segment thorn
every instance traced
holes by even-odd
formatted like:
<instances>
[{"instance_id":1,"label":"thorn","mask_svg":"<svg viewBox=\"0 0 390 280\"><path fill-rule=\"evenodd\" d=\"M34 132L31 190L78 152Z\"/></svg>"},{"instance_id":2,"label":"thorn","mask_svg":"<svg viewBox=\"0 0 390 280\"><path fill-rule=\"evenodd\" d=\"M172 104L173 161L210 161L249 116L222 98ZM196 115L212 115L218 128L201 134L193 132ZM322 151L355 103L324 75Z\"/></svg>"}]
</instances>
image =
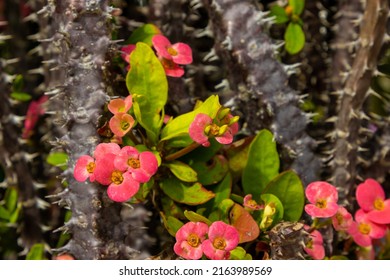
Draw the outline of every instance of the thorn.
<instances>
[{"instance_id":1,"label":"thorn","mask_svg":"<svg viewBox=\"0 0 390 280\"><path fill-rule=\"evenodd\" d=\"M211 48L211 51L206 55L204 57L202 60L204 61L202 62L209 62L214 61L219 59L219 58L216 54L214 47L212 50Z\"/></svg>"},{"instance_id":2,"label":"thorn","mask_svg":"<svg viewBox=\"0 0 390 280\"><path fill-rule=\"evenodd\" d=\"M49 203L46 201L40 198L37 198L37 205L39 209L48 209L50 207L50 203Z\"/></svg>"},{"instance_id":3,"label":"thorn","mask_svg":"<svg viewBox=\"0 0 390 280\"><path fill-rule=\"evenodd\" d=\"M226 88L230 87L229 86L229 83L227 79L223 79L220 83L215 86L215 89L220 90Z\"/></svg>"},{"instance_id":4,"label":"thorn","mask_svg":"<svg viewBox=\"0 0 390 280\"><path fill-rule=\"evenodd\" d=\"M44 73L44 69L42 68L36 68L34 69L33 69L26 71L30 74L39 74L43 75Z\"/></svg>"},{"instance_id":5,"label":"thorn","mask_svg":"<svg viewBox=\"0 0 390 280\"><path fill-rule=\"evenodd\" d=\"M4 35L0 34L0 42L3 41L5 41L10 39L13 37L10 35Z\"/></svg>"},{"instance_id":6,"label":"thorn","mask_svg":"<svg viewBox=\"0 0 390 280\"><path fill-rule=\"evenodd\" d=\"M195 38L208 37L213 37L214 34L213 33L211 29L212 28L207 27L205 28L195 33L194 32L194 36Z\"/></svg>"},{"instance_id":7,"label":"thorn","mask_svg":"<svg viewBox=\"0 0 390 280\"><path fill-rule=\"evenodd\" d=\"M232 45L232 41L230 37L228 36L224 39L225 40L221 42L221 46L228 51L231 51L233 46Z\"/></svg>"},{"instance_id":8,"label":"thorn","mask_svg":"<svg viewBox=\"0 0 390 280\"><path fill-rule=\"evenodd\" d=\"M190 5L191 8L195 10L196 10L203 7L203 5L202 1L198 0L191 0Z\"/></svg>"},{"instance_id":9,"label":"thorn","mask_svg":"<svg viewBox=\"0 0 390 280\"><path fill-rule=\"evenodd\" d=\"M24 159L28 162L30 162L38 156L39 156L39 153L27 154L29 153L24 153L23 155Z\"/></svg>"}]
</instances>

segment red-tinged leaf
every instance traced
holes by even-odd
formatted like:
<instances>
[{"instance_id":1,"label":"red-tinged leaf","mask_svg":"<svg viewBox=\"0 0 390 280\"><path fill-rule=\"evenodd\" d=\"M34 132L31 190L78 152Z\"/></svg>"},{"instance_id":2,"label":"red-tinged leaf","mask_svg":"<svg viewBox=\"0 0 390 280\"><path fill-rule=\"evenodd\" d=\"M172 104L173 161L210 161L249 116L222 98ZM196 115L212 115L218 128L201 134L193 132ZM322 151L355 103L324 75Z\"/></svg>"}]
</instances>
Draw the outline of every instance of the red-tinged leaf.
<instances>
[{"instance_id":1,"label":"red-tinged leaf","mask_svg":"<svg viewBox=\"0 0 390 280\"><path fill-rule=\"evenodd\" d=\"M255 240L259 236L260 232L259 226L253 218L243 207L236 203L231 210L229 215L230 219L230 224L238 230L240 237L239 243L249 242Z\"/></svg>"}]
</instances>

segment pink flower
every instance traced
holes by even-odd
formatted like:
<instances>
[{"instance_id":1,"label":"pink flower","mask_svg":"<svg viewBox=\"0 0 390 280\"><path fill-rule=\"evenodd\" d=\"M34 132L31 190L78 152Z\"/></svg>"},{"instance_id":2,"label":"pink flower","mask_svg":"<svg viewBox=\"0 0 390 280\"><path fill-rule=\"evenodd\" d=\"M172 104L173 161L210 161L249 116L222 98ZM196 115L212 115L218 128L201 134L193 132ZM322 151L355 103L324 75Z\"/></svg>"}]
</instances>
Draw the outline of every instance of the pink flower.
<instances>
[{"instance_id":1,"label":"pink flower","mask_svg":"<svg viewBox=\"0 0 390 280\"><path fill-rule=\"evenodd\" d=\"M208 239L202 242L202 248L204 253L209 259L218 260L228 259L230 256L230 251L237 247L239 240L239 234L236 228L221 221L215 221L210 227L208 233Z\"/></svg>"},{"instance_id":2,"label":"pink flower","mask_svg":"<svg viewBox=\"0 0 390 280\"><path fill-rule=\"evenodd\" d=\"M252 194L249 194L244 197L243 204L245 208L251 210L251 211L256 210L264 209L264 205L259 205L256 201L252 199Z\"/></svg>"},{"instance_id":3,"label":"pink flower","mask_svg":"<svg viewBox=\"0 0 390 280\"><path fill-rule=\"evenodd\" d=\"M152 152L146 151L139 153L137 149L133 147L129 146L124 146L116 158L114 162L115 167L119 170L124 171L131 173L133 179L141 183L144 183L149 181L151 177L155 174L158 168L158 162L156 156Z\"/></svg>"},{"instance_id":4,"label":"pink flower","mask_svg":"<svg viewBox=\"0 0 390 280\"><path fill-rule=\"evenodd\" d=\"M140 183L133 178L130 173L119 170L114 166L114 162L116 155L108 152L105 156L96 161L95 175L96 181L103 185L108 185L107 193L110 199L117 202L123 202L128 200L138 192L140 185Z\"/></svg>"},{"instance_id":5,"label":"pink flower","mask_svg":"<svg viewBox=\"0 0 390 280\"><path fill-rule=\"evenodd\" d=\"M356 244L363 247L367 247L372 245L372 239L378 239L384 237L386 233L386 226L374 223L368 218L367 213L365 213L363 209L359 209L355 214L355 222L353 222L348 231L348 232L353 238Z\"/></svg>"},{"instance_id":6,"label":"pink flower","mask_svg":"<svg viewBox=\"0 0 390 280\"><path fill-rule=\"evenodd\" d=\"M121 54L122 59L129 63L130 58L130 54L135 50L136 46L137 45L131 44L127 45L126 45L122 47L121 48L122 53Z\"/></svg>"},{"instance_id":7,"label":"pink flower","mask_svg":"<svg viewBox=\"0 0 390 280\"><path fill-rule=\"evenodd\" d=\"M104 158L105 155L110 153L115 155L119 153L121 149L119 145L115 143L101 143L97 145L95 149L94 154L95 159L100 160L98 159Z\"/></svg>"},{"instance_id":8,"label":"pink flower","mask_svg":"<svg viewBox=\"0 0 390 280\"><path fill-rule=\"evenodd\" d=\"M115 114L122 113L127 113L132 106L132 96L130 95L123 99L119 98L111 100L108 105L108 108L111 113L115 115Z\"/></svg>"},{"instance_id":9,"label":"pink flower","mask_svg":"<svg viewBox=\"0 0 390 280\"><path fill-rule=\"evenodd\" d=\"M347 231L353 222L353 220L352 216L344 207L340 206L339 207L336 214L333 216L332 217L332 222L335 229L335 230L340 231Z\"/></svg>"},{"instance_id":10,"label":"pink flower","mask_svg":"<svg viewBox=\"0 0 390 280\"><path fill-rule=\"evenodd\" d=\"M77 181L82 182L86 181L89 178L91 182L95 181L95 177L94 173L96 165L95 162L94 158L88 155L83 155L77 160L74 171L74 176Z\"/></svg>"},{"instance_id":11,"label":"pink flower","mask_svg":"<svg viewBox=\"0 0 390 280\"><path fill-rule=\"evenodd\" d=\"M23 131L22 138L26 139L30 137L35 126L39 119L39 117L45 113L45 108L44 110L43 104L48 100L48 96L44 95L37 100L35 101L31 101L31 102L28 107L25 120L24 123L24 127Z\"/></svg>"},{"instance_id":12,"label":"pink flower","mask_svg":"<svg viewBox=\"0 0 390 280\"><path fill-rule=\"evenodd\" d=\"M236 123L229 124L223 124L220 126L215 123L213 123L213 119L208 115L203 113L198 113L195 117L189 128L189 135L191 139L200 144L206 147L210 146L209 137L214 137L219 143L224 144L228 144L232 143L234 134L238 131L238 127Z\"/></svg>"},{"instance_id":13,"label":"pink flower","mask_svg":"<svg viewBox=\"0 0 390 280\"><path fill-rule=\"evenodd\" d=\"M385 193L381 185L376 181L372 179L368 179L363 183L358 186L356 192L357 201L359 205L367 214L367 218L373 222L380 224L390 224L390 199L385 200Z\"/></svg>"},{"instance_id":14,"label":"pink flower","mask_svg":"<svg viewBox=\"0 0 390 280\"><path fill-rule=\"evenodd\" d=\"M202 247L202 243L205 239L209 228L206 223L200 222L188 222L179 229L176 234L176 242L174 246L174 252L178 255L186 259L196 260L201 258L203 254Z\"/></svg>"},{"instance_id":15,"label":"pink flower","mask_svg":"<svg viewBox=\"0 0 390 280\"><path fill-rule=\"evenodd\" d=\"M310 255L313 259L317 260L321 260L324 259L325 255L325 250L323 244L323 239L322 234L317 230L315 230L310 233L310 239L306 245L304 249L306 253ZM306 225L305 224L304 228L309 231L310 227Z\"/></svg>"},{"instance_id":16,"label":"pink flower","mask_svg":"<svg viewBox=\"0 0 390 280\"><path fill-rule=\"evenodd\" d=\"M117 113L111 118L109 122L109 126L111 130L116 136L121 137L125 136L131 129L133 126L135 122L132 116L126 113Z\"/></svg>"},{"instance_id":17,"label":"pink flower","mask_svg":"<svg viewBox=\"0 0 390 280\"><path fill-rule=\"evenodd\" d=\"M325 218L334 216L338 209L337 201L338 199L338 194L336 188L330 184L321 181L317 181L309 184L306 189L305 192L307 198L311 204L305 205L305 210L307 214L313 217Z\"/></svg>"},{"instance_id":18,"label":"pink flower","mask_svg":"<svg viewBox=\"0 0 390 280\"><path fill-rule=\"evenodd\" d=\"M156 50L159 57L162 57L168 60L172 60L174 63L183 65L192 63L192 51L190 47L186 44L182 43L177 43L172 45L168 39L164 36L159 34L152 37L152 41L153 45Z\"/></svg>"},{"instance_id":19,"label":"pink flower","mask_svg":"<svg viewBox=\"0 0 390 280\"><path fill-rule=\"evenodd\" d=\"M184 69L177 64L175 63L171 60L166 59L162 57L159 57L160 61L164 69L167 76L176 77L180 77L184 75Z\"/></svg>"}]
</instances>

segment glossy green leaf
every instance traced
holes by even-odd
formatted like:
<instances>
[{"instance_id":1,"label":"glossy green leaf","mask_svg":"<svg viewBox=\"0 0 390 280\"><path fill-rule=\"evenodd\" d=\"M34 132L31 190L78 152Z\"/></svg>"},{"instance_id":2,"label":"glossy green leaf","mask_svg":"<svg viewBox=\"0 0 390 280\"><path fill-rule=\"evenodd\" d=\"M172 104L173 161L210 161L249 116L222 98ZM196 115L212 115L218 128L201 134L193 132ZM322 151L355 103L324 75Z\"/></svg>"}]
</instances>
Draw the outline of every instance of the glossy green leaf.
<instances>
[{"instance_id":1,"label":"glossy green leaf","mask_svg":"<svg viewBox=\"0 0 390 280\"><path fill-rule=\"evenodd\" d=\"M255 240L259 236L260 232L259 227L257 223L249 213L240 205L235 203L229 212L229 216L230 224L236 228L239 233L240 238L239 243L247 242Z\"/></svg>"},{"instance_id":2,"label":"glossy green leaf","mask_svg":"<svg viewBox=\"0 0 390 280\"><path fill-rule=\"evenodd\" d=\"M186 210L184 212L185 217L190 221L193 222L201 222L205 223L209 226L213 223L210 220L203 216L195 212Z\"/></svg>"},{"instance_id":3,"label":"glossy green leaf","mask_svg":"<svg viewBox=\"0 0 390 280\"><path fill-rule=\"evenodd\" d=\"M26 260L43 260L45 259L44 254L45 250L44 249L44 244L38 243L39 244L34 244L31 248L26 257Z\"/></svg>"},{"instance_id":4,"label":"glossy green leaf","mask_svg":"<svg viewBox=\"0 0 390 280\"><path fill-rule=\"evenodd\" d=\"M276 24L280 24L285 23L289 21L289 17L286 12L284 8L280 6L276 5L275 5L270 8L271 13L270 15L275 17L275 22Z\"/></svg>"},{"instance_id":5,"label":"glossy green leaf","mask_svg":"<svg viewBox=\"0 0 390 280\"><path fill-rule=\"evenodd\" d=\"M245 251L245 249L240 246L237 247L231 251L230 250L230 255L229 259L232 260L252 260L252 256Z\"/></svg>"},{"instance_id":6,"label":"glossy green leaf","mask_svg":"<svg viewBox=\"0 0 390 280\"><path fill-rule=\"evenodd\" d=\"M158 27L153 24L145 24L133 31L132 35L130 37L126 42L128 44L135 44L139 42L142 42L147 44L152 47L152 39L154 35L162 33L161 32L158 28Z\"/></svg>"},{"instance_id":7,"label":"glossy green leaf","mask_svg":"<svg viewBox=\"0 0 390 280\"><path fill-rule=\"evenodd\" d=\"M134 197L134 200L141 202L145 201L147 199L150 192L153 188L154 184L154 180L152 177L148 182L140 184L140 186L139 190Z\"/></svg>"},{"instance_id":8,"label":"glossy green leaf","mask_svg":"<svg viewBox=\"0 0 390 280\"><path fill-rule=\"evenodd\" d=\"M280 163L276 143L271 132L267 130L261 130L252 141L249 148L247 163L243 171L242 182L245 195L246 194L251 194L255 200L259 199L262 192L267 185L279 172Z\"/></svg>"},{"instance_id":9,"label":"glossy green leaf","mask_svg":"<svg viewBox=\"0 0 390 280\"><path fill-rule=\"evenodd\" d=\"M186 218L184 215L184 210L176 203L173 200L166 196L162 196L161 199L161 203L163 211L166 216L172 216L180 220L184 220Z\"/></svg>"},{"instance_id":10,"label":"glossy green leaf","mask_svg":"<svg viewBox=\"0 0 390 280\"><path fill-rule=\"evenodd\" d=\"M284 208L282 203L278 198L278 197L272 194L265 194L261 195L261 200L263 201L264 205L271 204L272 204L276 211L272 218L273 222L272 223L269 227L270 228L277 224L277 223L283 219L284 215ZM256 220L260 223L261 222L261 218L260 220Z\"/></svg>"},{"instance_id":11,"label":"glossy green leaf","mask_svg":"<svg viewBox=\"0 0 390 280\"><path fill-rule=\"evenodd\" d=\"M10 95L11 98L17 100L17 101L21 101L23 102L31 100L31 98L32 98L30 94L23 92L12 92Z\"/></svg>"},{"instance_id":12,"label":"glossy green leaf","mask_svg":"<svg viewBox=\"0 0 390 280\"><path fill-rule=\"evenodd\" d=\"M197 172L198 176L198 180L201 184L206 185L212 185L217 183L221 181L229 171L228 161L223 155L217 155L207 162L196 162L190 163L190 166Z\"/></svg>"},{"instance_id":13,"label":"glossy green leaf","mask_svg":"<svg viewBox=\"0 0 390 280\"><path fill-rule=\"evenodd\" d=\"M9 221L11 223L16 223L18 221L20 213L22 208L21 204L18 204L17 208L14 210L10 216Z\"/></svg>"},{"instance_id":14,"label":"glossy green leaf","mask_svg":"<svg viewBox=\"0 0 390 280\"><path fill-rule=\"evenodd\" d=\"M146 129L148 134L153 139L151 139L154 145L156 142L162 122L162 118L161 113L167 101L168 95L168 83L164 69L151 47L144 43L141 42L136 44L136 49L130 54L130 63L131 67L126 77L126 85L129 91L133 96L133 107L135 116L138 122Z\"/></svg>"},{"instance_id":15,"label":"glossy green leaf","mask_svg":"<svg viewBox=\"0 0 390 280\"><path fill-rule=\"evenodd\" d=\"M283 219L287 221L298 221L302 215L305 199L304 193L304 189L301 181L298 175L293 171L289 170L284 172L280 174L269 183L265 189L265 193L272 194L276 196L280 200L283 205L284 211Z\"/></svg>"},{"instance_id":16,"label":"glossy green leaf","mask_svg":"<svg viewBox=\"0 0 390 280\"><path fill-rule=\"evenodd\" d=\"M181 157L182 160L187 162L192 161L202 161L206 162L210 160L223 146L223 145L216 141L215 138L211 138L210 140L209 138L210 146L206 147L200 146L191 152Z\"/></svg>"},{"instance_id":17,"label":"glossy green leaf","mask_svg":"<svg viewBox=\"0 0 390 280\"><path fill-rule=\"evenodd\" d=\"M65 167L67 166L68 156L66 153L62 152L53 152L49 154L46 160L48 164L59 167Z\"/></svg>"},{"instance_id":18,"label":"glossy green leaf","mask_svg":"<svg viewBox=\"0 0 390 280\"><path fill-rule=\"evenodd\" d=\"M187 146L193 142L188 134L188 130L190 125L198 113L203 113L208 115L212 118L215 118L216 115L221 106L219 102L219 97L216 95L212 95L207 99L197 108L195 110L185 114L183 114L173 119L162 129L161 134L161 141L166 141L172 139L175 141L169 141L168 146L173 146L178 147L178 144L174 145L177 137L180 141L180 145L184 145L183 147Z\"/></svg>"},{"instance_id":19,"label":"glossy green leaf","mask_svg":"<svg viewBox=\"0 0 390 280\"><path fill-rule=\"evenodd\" d=\"M204 188L200 183L196 183L191 185L184 183L175 178L168 178L161 181L160 186L164 193L172 199L177 202L189 205L197 205L202 204L215 197L214 193Z\"/></svg>"},{"instance_id":20,"label":"glossy green leaf","mask_svg":"<svg viewBox=\"0 0 390 280\"><path fill-rule=\"evenodd\" d=\"M190 166L180 161L172 161L170 162L165 164L176 177L182 181L187 182L195 182L198 180L197 176L197 172L193 170Z\"/></svg>"},{"instance_id":21,"label":"glossy green leaf","mask_svg":"<svg viewBox=\"0 0 390 280\"><path fill-rule=\"evenodd\" d=\"M288 53L292 55L296 54L302 50L304 46L305 42L305 35L300 24L294 22L290 22L287 27L284 37L285 41L285 48Z\"/></svg>"},{"instance_id":22,"label":"glossy green leaf","mask_svg":"<svg viewBox=\"0 0 390 280\"><path fill-rule=\"evenodd\" d=\"M230 171L231 171L234 178L237 179L241 178L242 174L243 171L247 163L250 145L254 137L250 136L252 137L248 137L244 138L232 143L226 151L226 155L228 159L229 167Z\"/></svg>"},{"instance_id":23,"label":"glossy green leaf","mask_svg":"<svg viewBox=\"0 0 390 280\"><path fill-rule=\"evenodd\" d=\"M162 212L160 212L160 215L163 221L163 223L165 227L170 235L175 236L177 231L185 224L176 218L171 216L167 216Z\"/></svg>"},{"instance_id":24,"label":"glossy green leaf","mask_svg":"<svg viewBox=\"0 0 390 280\"><path fill-rule=\"evenodd\" d=\"M292 9L293 13L293 14L297 15L301 15L302 11L303 12L305 4L305 0L289 0L288 2Z\"/></svg>"}]
</instances>

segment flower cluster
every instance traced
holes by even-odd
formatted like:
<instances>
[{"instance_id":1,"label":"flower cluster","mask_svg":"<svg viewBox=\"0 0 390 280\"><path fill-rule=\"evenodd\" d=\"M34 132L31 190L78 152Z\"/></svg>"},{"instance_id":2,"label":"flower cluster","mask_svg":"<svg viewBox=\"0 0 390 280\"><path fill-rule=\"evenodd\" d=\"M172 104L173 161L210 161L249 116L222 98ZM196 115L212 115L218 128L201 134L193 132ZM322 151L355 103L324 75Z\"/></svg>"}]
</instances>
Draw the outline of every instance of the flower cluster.
<instances>
[{"instance_id":1,"label":"flower cluster","mask_svg":"<svg viewBox=\"0 0 390 280\"><path fill-rule=\"evenodd\" d=\"M174 246L174 250L176 254L186 259L196 260L201 258L204 254L207 258L215 260L224 260L230 258L230 251L237 247L239 240L239 233L234 227L221 221L216 221L209 226L205 223L201 222L188 222L179 229L176 234L176 242Z\"/></svg>"},{"instance_id":2,"label":"flower cluster","mask_svg":"<svg viewBox=\"0 0 390 280\"><path fill-rule=\"evenodd\" d=\"M338 196L336 188L328 183L320 181L309 184L305 191L307 199L310 203L305 206L306 213L315 218L330 218L335 230L344 232L351 236L357 245L364 247L371 247L373 239L379 239L385 236L387 227L390 223L390 199L385 200L385 194L381 185L376 181L372 179L368 179L358 186L356 192L357 201L360 207L356 212L354 218L345 207L337 204ZM312 239L306 247L305 251L315 259L321 259L325 256L322 243L322 237L319 231L315 230L311 232Z\"/></svg>"},{"instance_id":3,"label":"flower cluster","mask_svg":"<svg viewBox=\"0 0 390 280\"><path fill-rule=\"evenodd\" d=\"M158 168L158 162L156 157L152 152L148 151L139 152L136 148L130 146L126 146L122 148L116 143L100 143L96 148L92 157L88 155L83 155L77 160L74 171L74 176L77 181L83 182L88 179L92 182L96 181L101 184L108 186L107 193L110 199L117 202L123 202L128 200L135 195L138 191L141 183L145 183L149 181L151 177L155 174Z\"/></svg>"},{"instance_id":4,"label":"flower cluster","mask_svg":"<svg viewBox=\"0 0 390 280\"><path fill-rule=\"evenodd\" d=\"M171 44L168 38L160 34L158 34L153 36L152 41L153 46L156 52L157 56L161 63L164 69L167 76L176 77L180 77L184 75L184 69L179 65L186 65L192 63L192 50L190 46L184 43L180 43ZM130 54L135 50L136 46L132 44L126 45L121 48L122 53L121 55L124 60L128 63L130 63ZM127 70L130 70L131 65L127 65Z\"/></svg>"},{"instance_id":5,"label":"flower cluster","mask_svg":"<svg viewBox=\"0 0 390 280\"><path fill-rule=\"evenodd\" d=\"M128 133L134 125L135 121L133 117L127 113L132 106L132 96L130 95L124 99L119 98L111 100L108 106L109 110L113 115L109 122L109 126L114 135L120 139Z\"/></svg>"},{"instance_id":6,"label":"flower cluster","mask_svg":"<svg viewBox=\"0 0 390 280\"><path fill-rule=\"evenodd\" d=\"M239 128L237 121L239 117L237 116L233 117L228 110L222 109L215 119L212 119L209 115L202 113L197 114L194 119L189 128L189 134L192 140L205 147L210 146L209 138L214 137L219 143L224 144L228 144L232 143L234 135L238 132Z\"/></svg>"}]
</instances>

